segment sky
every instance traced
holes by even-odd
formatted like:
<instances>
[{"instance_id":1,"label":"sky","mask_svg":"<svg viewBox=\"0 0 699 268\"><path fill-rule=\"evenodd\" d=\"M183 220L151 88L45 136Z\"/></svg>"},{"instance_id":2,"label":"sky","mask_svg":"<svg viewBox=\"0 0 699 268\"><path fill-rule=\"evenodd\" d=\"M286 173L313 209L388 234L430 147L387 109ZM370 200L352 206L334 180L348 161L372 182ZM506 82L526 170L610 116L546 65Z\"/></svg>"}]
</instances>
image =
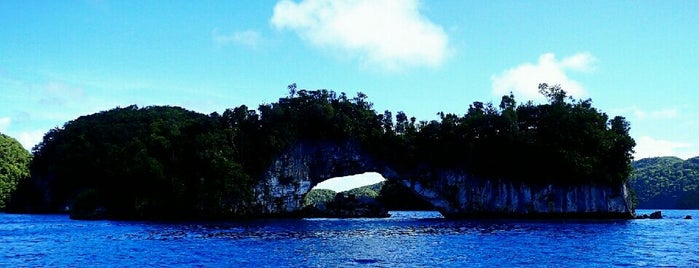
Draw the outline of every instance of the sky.
<instances>
[{"instance_id":1,"label":"sky","mask_svg":"<svg viewBox=\"0 0 699 268\"><path fill-rule=\"evenodd\" d=\"M336 192L341 192L350 190L359 187L367 185L371 185L386 180L381 174L374 172L367 172L365 173L352 175L348 176L331 178L319 183L312 188L317 189L328 189L332 190Z\"/></svg>"},{"instance_id":2,"label":"sky","mask_svg":"<svg viewBox=\"0 0 699 268\"><path fill-rule=\"evenodd\" d=\"M0 0L0 131L19 140L28 150L38 143L46 132L80 116L134 104L139 106L160 105L179 106L206 114L245 104L252 108L288 95L287 85L295 83L302 89L329 89L354 95L358 92L366 93L377 111L403 111L419 120L438 120L437 112L464 114L471 102L478 101L499 103L500 97L512 91L519 103L544 101L537 91L538 83L559 84L571 95L579 99L592 98L594 106L612 116L621 115L631 122L631 134L637 143L635 157L676 156L684 159L699 156L699 46L699 1L557 1L315 0L166 1L92 0L58 1Z\"/></svg>"}]
</instances>

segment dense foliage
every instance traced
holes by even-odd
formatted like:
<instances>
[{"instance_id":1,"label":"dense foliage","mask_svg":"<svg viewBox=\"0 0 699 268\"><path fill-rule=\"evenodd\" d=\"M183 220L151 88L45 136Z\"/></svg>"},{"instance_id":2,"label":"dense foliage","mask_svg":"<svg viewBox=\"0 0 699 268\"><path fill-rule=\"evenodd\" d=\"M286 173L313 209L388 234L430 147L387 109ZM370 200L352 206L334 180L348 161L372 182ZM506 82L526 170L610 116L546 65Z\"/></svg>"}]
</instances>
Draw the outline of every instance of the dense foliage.
<instances>
[{"instance_id":1,"label":"dense foliage","mask_svg":"<svg viewBox=\"0 0 699 268\"><path fill-rule=\"evenodd\" d=\"M239 213L240 204L248 199L251 179L233 159L234 147L227 143L227 138L214 118L173 107L147 107L139 110L135 105L81 117L65 124L64 128L51 130L34 150L34 160L31 167L34 183L23 192L40 191L45 197L44 203L37 205L49 210L71 206L74 212L88 212L98 209L105 209L113 218L146 217L215 217ZM34 200L22 200L17 206L37 206Z\"/></svg>"},{"instance_id":2,"label":"dense foliage","mask_svg":"<svg viewBox=\"0 0 699 268\"><path fill-rule=\"evenodd\" d=\"M630 171L630 165L635 141L629 136L630 124L621 116L612 119L592 106L591 100L573 100L560 87L540 84L540 92L549 99L547 104L534 105L530 102L518 106L513 95L503 96L498 108L489 103L475 102L469 106L466 114L462 116L440 113L441 121L422 122L416 127L411 123L398 119L395 127L398 162L426 164L431 167L457 168L484 177L496 177L514 180L525 180L532 183L558 183L569 184L592 183L618 183L626 181Z\"/></svg>"},{"instance_id":3,"label":"dense foliage","mask_svg":"<svg viewBox=\"0 0 699 268\"><path fill-rule=\"evenodd\" d=\"M335 197L337 193L335 191L327 189L313 189L307 193L304 197L302 203L302 207L307 207L311 206L318 207L325 204L332 202Z\"/></svg>"},{"instance_id":4,"label":"dense foliage","mask_svg":"<svg viewBox=\"0 0 699 268\"><path fill-rule=\"evenodd\" d=\"M376 200L380 197L380 192L385 182L380 182L375 184L363 186L344 191L339 193L328 189L313 189L306 194L303 199L302 204L303 208L320 208L324 209L335 205L344 201L342 197L351 196L355 199Z\"/></svg>"},{"instance_id":5,"label":"dense foliage","mask_svg":"<svg viewBox=\"0 0 699 268\"><path fill-rule=\"evenodd\" d=\"M0 210L3 210L12 193L14 192L19 182L29 178L29 164L31 160L31 156L29 152L23 148L21 144L16 140L4 134L0 133Z\"/></svg>"},{"instance_id":6,"label":"dense foliage","mask_svg":"<svg viewBox=\"0 0 699 268\"><path fill-rule=\"evenodd\" d=\"M326 189L313 189L307 193L303 200L303 206L319 206L320 204L324 204L332 202L338 193L332 190ZM367 198L374 199L378 198L380 194L379 194L385 182L380 182L375 184L354 188L340 193L349 195L353 195L357 198Z\"/></svg>"},{"instance_id":7,"label":"dense foliage","mask_svg":"<svg viewBox=\"0 0 699 268\"><path fill-rule=\"evenodd\" d=\"M630 184L635 189L638 201L638 208L659 209L699 209L699 157L689 159L685 161L675 157L659 157L655 158L648 158L639 160L632 163L634 169L630 178Z\"/></svg>"},{"instance_id":8,"label":"dense foliage","mask_svg":"<svg viewBox=\"0 0 699 268\"><path fill-rule=\"evenodd\" d=\"M622 116L611 119L591 106L591 100L577 101L568 97L560 87L542 84L539 89L549 100L547 104L535 105L531 102L518 106L513 95L504 96L499 106L474 101L463 116L439 113L441 121L419 121L400 112L377 113L362 92L353 97L326 90L298 90L294 83L288 87L289 95L274 103L260 105L255 111L244 105L227 110L222 114L203 115L175 107L125 107L81 117L49 132L34 150L35 159L31 166L32 180L18 191L20 198L15 204L19 209L30 207L54 210L70 206L74 212L104 209L112 217L226 217L245 214L250 208L252 185L259 179L275 158L292 145L303 141L356 142L374 157L401 172L427 174L432 170L442 168L463 170L479 176L528 181L534 183L618 183L627 180L634 141L628 136L629 124Z\"/></svg>"}]
</instances>

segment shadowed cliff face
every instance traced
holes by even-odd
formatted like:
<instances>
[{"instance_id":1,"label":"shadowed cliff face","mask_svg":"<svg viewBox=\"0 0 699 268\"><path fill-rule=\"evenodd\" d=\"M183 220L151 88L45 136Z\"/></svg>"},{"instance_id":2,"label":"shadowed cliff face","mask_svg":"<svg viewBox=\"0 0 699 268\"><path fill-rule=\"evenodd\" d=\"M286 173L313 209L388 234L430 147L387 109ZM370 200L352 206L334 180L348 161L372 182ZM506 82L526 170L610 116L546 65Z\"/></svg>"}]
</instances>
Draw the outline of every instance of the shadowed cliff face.
<instances>
[{"instance_id":1,"label":"shadowed cliff face","mask_svg":"<svg viewBox=\"0 0 699 268\"><path fill-rule=\"evenodd\" d=\"M375 171L379 173L388 180L401 182L427 201L447 217L581 217L602 218L630 218L634 216L627 185L530 185L526 183L492 179L475 178L464 172L456 170L433 170L427 169L404 171L396 171L389 166L364 153L358 145L351 143L338 144L313 142L300 143L280 156L265 173L263 179L254 186L255 210L264 215L295 215L302 209L302 199L315 185L330 178Z\"/></svg>"},{"instance_id":2,"label":"shadowed cliff face","mask_svg":"<svg viewBox=\"0 0 699 268\"><path fill-rule=\"evenodd\" d=\"M472 177L462 172L454 171L440 171L433 175L434 180L430 183L422 183L418 181L405 182L408 187L431 203L446 217L570 217L593 218L632 218L634 214L627 185L598 185L592 184L580 185L529 184L522 182L516 182L501 180L488 180Z\"/></svg>"}]
</instances>

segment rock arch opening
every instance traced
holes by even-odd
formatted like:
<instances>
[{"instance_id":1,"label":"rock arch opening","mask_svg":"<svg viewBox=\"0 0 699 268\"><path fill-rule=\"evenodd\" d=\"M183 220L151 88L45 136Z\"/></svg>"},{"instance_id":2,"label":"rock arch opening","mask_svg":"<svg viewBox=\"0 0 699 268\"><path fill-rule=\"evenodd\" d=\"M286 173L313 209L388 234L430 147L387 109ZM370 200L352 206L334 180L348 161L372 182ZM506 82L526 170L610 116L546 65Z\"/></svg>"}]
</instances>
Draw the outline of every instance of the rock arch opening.
<instances>
[{"instance_id":1,"label":"rock arch opening","mask_svg":"<svg viewBox=\"0 0 699 268\"><path fill-rule=\"evenodd\" d=\"M357 144L349 142L341 143L315 142L304 142L294 146L278 157L266 171L263 178L253 189L256 202L256 209L270 215L278 215L282 216L286 214L298 215L302 212L304 205L303 200L314 187L320 184L322 189L325 181L330 179L342 177L338 180L348 180L347 176L368 173L375 180L382 180L398 185L403 185L404 191L411 191L398 173L389 166L366 153ZM425 201L421 199L424 204L431 200Z\"/></svg>"},{"instance_id":2,"label":"rock arch opening","mask_svg":"<svg viewBox=\"0 0 699 268\"><path fill-rule=\"evenodd\" d=\"M307 217L355 218L360 217L386 217L390 216L386 208L379 199L381 191L387 180L377 172L366 172L364 173L332 178L321 182L316 185L303 197L302 212L302 216Z\"/></svg>"},{"instance_id":3,"label":"rock arch opening","mask_svg":"<svg viewBox=\"0 0 699 268\"><path fill-rule=\"evenodd\" d=\"M342 192L351 190L357 188L372 185L387 181L381 174L377 172L372 171L358 174L351 175L339 177L334 177L318 183L310 190L319 189L324 189L331 190L335 192Z\"/></svg>"},{"instance_id":4,"label":"rock arch opening","mask_svg":"<svg viewBox=\"0 0 699 268\"><path fill-rule=\"evenodd\" d=\"M379 172L366 172L361 174L332 178L315 185L303 198L302 211L303 217L335 217L339 218L358 217L383 217L406 214L397 211L431 211L433 214L425 214L413 213L411 217L418 215L424 215L424 217L432 217L436 214L440 215L429 202L425 201L400 182L387 180Z\"/></svg>"}]
</instances>

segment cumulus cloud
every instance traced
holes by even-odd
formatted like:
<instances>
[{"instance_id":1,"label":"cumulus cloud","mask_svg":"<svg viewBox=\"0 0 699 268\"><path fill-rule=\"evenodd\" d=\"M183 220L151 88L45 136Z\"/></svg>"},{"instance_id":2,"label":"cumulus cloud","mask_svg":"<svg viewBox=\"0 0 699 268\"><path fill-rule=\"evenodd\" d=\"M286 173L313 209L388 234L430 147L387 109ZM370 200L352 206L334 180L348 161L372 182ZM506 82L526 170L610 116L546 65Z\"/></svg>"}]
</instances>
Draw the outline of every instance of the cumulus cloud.
<instances>
[{"instance_id":1,"label":"cumulus cloud","mask_svg":"<svg viewBox=\"0 0 699 268\"><path fill-rule=\"evenodd\" d=\"M229 45L241 45L253 48L257 47L261 41L261 36L259 32L251 30L242 31L238 31L228 35L219 33L217 29L212 30L212 38L214 42L217 46L221 47Z\"/></svg>"},{"instance_id":2,"label":"cumulus cloud","mask_svg":"<svg viewBox=\"0 0 699 268\"><path fill-rule=\"evenodd\" d=\"M694 145L689 143L671 141L656 139L647 136L643 136L636 139L635 156L634 154L635 159L639 159L651 157L670 156L676 156L685 159L696 156L691 154L688 150L682 150L694 147Z\"/></svg>"},{"instance_id":3,"label":"cumulus cloud","mask_svg":"<svg viewBox=\"0 0 699 268\"><path fill-rule=\"evenodd\" d=\"M36 145L40 142L41 142L45 133L44 131L40 130L37 130L33 131L22 132L18 135L17 139L23 147L30 151Z\"/></svg>"},{"instance_id":4,"label":"cumulus cloud","mask_svg":"<svg viewBox=\"0 0 699 268\"><path fill-rule=\"evenodd\" d=\"M421 14L418 0L304 0L298 3L288 0L282 0L276 4L271 24L278 29L286 29L294 31L303 39L318 47L332 50L355 57L364 65L391 71L400 69L407 66L426 66L435 67L441 65L448 53L448 37L441 26L435 24Z\"/></svg>"},{"instance_id":5,"label":"cumulus cloud","mask_svg":"<svg viewBox=\"0 0 699 268\"><path fill-rule=\"evenodd\" d=\"M85 92L82 88L69 85L63 82L56 81L52 81L43 86L44 93L39 102L43 105L52 105L61 106L69 102L74 102L82 100L85 96Z\"/></svg>"},{"instance_id":6,"label":"cumulus cloud","mask_svg":"<svg viewBox=\"0 0 699 268\"><path fill-rule=\"evenodd\" d=\"M642 120L647 119L670 119L677 118L679 113L677 108L668 108L657 110L649 111L645 111L634 106L633 111L635 117Z\"/></svg>"},{"instance_id":7,"label":"cumulus cloud","mask_svg":"<svg viewBox=\"0 0 699 268\"><path fill-rule=\"evenodd\" d=\"M369 185L375 184L385 180L379 173L373 172L369 172L360 174L341 177L337 177L329 179L318 184L313 189L328 189L337 192L347 191L356 188Z\"/></svg>"},{"instance_id":8,"label":"cumulus cloud","mask_svg":"<svg viewBox=\"0 0 699 268\"><path fill-rule=\"evenodd\" d=\"M7 117L4 117L0 118L0 132L4 132L9 126L11 122L11 118Z\"/></svg>"},{"instance_id":9,"label":"cumulus cloud","mask_svg":"<svg viewBox=\"0 0 699 268\"><path fill-rule=\"evenodd\" d=\"M680 116L680 109L672 107L663 108L654 110L644 109L637 106L630 106L632 107L620 108L611 110L610 114L622 114L629 118L633 118L636 120L656 120L675 119Z\"/></svg>"},{"instance_id":10,"label":"cumulus cloud","mask_svg":"<svg viewBox=\"0 0 699 268\"><path fill-rule=\"evenodd\" d=\"M517 96L521 96L528 99L543 99L538 90L539 83L548 83L549 85L560 84L563 89L571 96L579 98L587 95L585 88L578 82L568 77L568 71L588 72L593 71L595 67L596 58L587 52L580 53L558 60L553 53L547 53L540 56L537 63L523 63L498 75L491 76L493 94L500 96L512 92Z\"/></svg>"}]
</instances>

